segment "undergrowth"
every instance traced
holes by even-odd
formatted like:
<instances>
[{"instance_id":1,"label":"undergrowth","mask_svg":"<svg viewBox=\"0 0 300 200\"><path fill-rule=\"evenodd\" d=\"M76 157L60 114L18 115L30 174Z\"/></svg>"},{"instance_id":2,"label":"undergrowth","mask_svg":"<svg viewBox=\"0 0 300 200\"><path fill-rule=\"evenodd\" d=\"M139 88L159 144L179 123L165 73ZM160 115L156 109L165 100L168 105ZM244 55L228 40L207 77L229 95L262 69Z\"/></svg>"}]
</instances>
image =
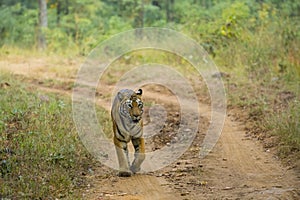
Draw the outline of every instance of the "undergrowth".
<instances>
[{"instance_id":1,"label":"undergrowth","mask_svg":"<svg viewBox=\"0 0 300 200\"><path fill-rule=\"evenodd\" d=\"M247 40L231 40L226 47L220 47L215 60L223 71L227 72L231 77L225 82L227 91L228 102L230 107L237 107L243 111L241 118L245 123L247 132L262 140L269 137L276 137L275 143L272 146L276 147L281 158L290 158L292 154L299 158L300 146L300 131L299 127L300 95L300 62L299 58L300 54L299 48L300 40L300 34L294 29L290 27L282 27L291 24L288 20L279 23L274 21L264 25L256 32L248 35ZM288 37L285 35L292 35Z\"/></svg>"},{"instance_id":2,"label":"undergrowth","mask_svg":"<svg viewBox=\"0 0 300 200\"><path fill-rule=\"evenodd\" d=\"M292 102L288 104L286 110L277 112L270 115L271 116L267 121L268 124L271 131L270 131L272 135L278 136L279 146L279 153L280 157L285 157L293 152L298 154L296 155L299 160L300 156L299 154L300 150L300 120L299 122L300 116L300 103L297 99Z\"/></svg>"},{"instance_id":3,"label":"undergrowth","mask_svg":"<svg viewBox=\"0 0 300 200\"><path fill-rule=\"evenodd\" d=\"M1 84L0 91L0 198L19 199L74 199L80 197L80 188L84 188L86 184L83 174L88 174L94 162L79 140L72 118L71 111L71 103L70 99L53 95L28 90L26 84L18 82L17 78L7 74L0 74L0 80Z\"/></svg>"}]
</instances>

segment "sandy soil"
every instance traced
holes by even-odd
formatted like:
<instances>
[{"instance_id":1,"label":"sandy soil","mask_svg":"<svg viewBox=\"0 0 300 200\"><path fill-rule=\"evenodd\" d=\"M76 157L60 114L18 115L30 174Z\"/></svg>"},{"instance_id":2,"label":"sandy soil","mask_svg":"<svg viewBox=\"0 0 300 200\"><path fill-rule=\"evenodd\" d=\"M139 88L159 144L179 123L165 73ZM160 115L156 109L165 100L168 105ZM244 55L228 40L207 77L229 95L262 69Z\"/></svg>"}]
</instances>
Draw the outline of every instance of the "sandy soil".
<instances>
[{"instance_id":1,"label":"sandy soil","mask_svg":"<svg viewBox=\"0 0 300 200\"><path fill-rule=\"evenodd\" d=\"M121 178L116 176L116 172L100 164L93 169L93 173L87 177L89 184L83 192L83 199L89 199L102 200L110 199L114 200L121 199L127 200L158 199L253 199L300 199L300 174L296 172L288 167L284 167L275 155L267 149L263 148L261 142L246 135L244 124L236 120L237 110L228 112L227 116L221 136L217 144L211 153L203 159L199 159L199 146L203 139L210 120L210 106L200 102L201 112L199 130L191 146L180 158L170 165L156 172L144 173L140 173L128 178ZM8 70L16 74L21 74L31 80L34 87L56 93L70 95L72 91L65 88L54 88L45 86L41 81L45 78L49 78L56 79L60 81L70 81L70 77L58 76L57 72L49 71L48 61L37 59L8 59L0 61L0 69ZM146 141L147 148L151 150L161 148L170 138L170 133L177 128L174 124L178 121L177 110L172 101L169 101L170 95L159 93L160 98L157 99L158 94L150 88L149 91L145 91L145 101L155 100L159 103L166 105L168 108L168 117L161 134L156 137ZM71 71L74 75L78 65L75 63L71 63L65 61L66 75ZM110 107L110 102L104 99L99 99L97 103L107 109ZM109 90L111 86L107 86L108 91Z\"/></svg>"}]
</instances>

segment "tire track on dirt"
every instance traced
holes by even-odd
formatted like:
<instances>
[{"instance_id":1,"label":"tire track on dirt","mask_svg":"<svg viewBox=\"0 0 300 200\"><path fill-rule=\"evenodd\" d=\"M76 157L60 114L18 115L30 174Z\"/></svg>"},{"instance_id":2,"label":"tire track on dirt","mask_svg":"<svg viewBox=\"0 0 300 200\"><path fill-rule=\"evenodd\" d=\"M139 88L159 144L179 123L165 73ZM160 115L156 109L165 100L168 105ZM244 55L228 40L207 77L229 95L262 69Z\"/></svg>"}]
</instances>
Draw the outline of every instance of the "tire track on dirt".
<instances>
[{"instance_id":1,"label":"tire track on dirt","mask_svg":"<svg viewBox=\"0 0 300 200\"><path fill-rule=\"evenodd\" d=\"M211 153L203 159L195 158L195 152L188 152L183 157L179 159L178 163L185 159L194 158L191 164L197 166L201 163L202 168L200 173L195 175L188 172L180 179L175 175L176 180L184 181L190 192L184 196L176 188L176 181L172 182L174 179L165 178L164 176L157 177L157 173L149 174L141 174L128 178L120 178L115 176L115 172L108 170L104 170L101 165L96 169L94 175L89 178L91 185L91 189L85 192L85 199L173 199L300 199L300 187L299 174L281 165L280 161L275 158L274 155L266 151L259 142L250 138L246 137L243 124L235 121L230 115L226 119L222 134L217 144ZM14 73L36 78L37 74L34 68L29 69L26 67L13 67L10 69ZM44 91L67 95L72 95L71 91L62 90L58 88L55 89L32 83L32 86ZM199 107L202 117L210 120L210 106L205 104L200 104ZM110 101L97 98L97 104L108 110L110 109ZM159 93L159 100L168 104L176 103L168 97L170 96ZM145 98L152 99L157 98L157 93L149 91L145 93ZM162 174L171 171L174 165L164 168ZM205 180L205 184L193 184L196 180ZM202 142L197 139L198 145ZM106 90L111 92L111 87ZM39 74L39 78L44 77Z\"/></svg>"},{"instance_id":2,"label":"tire track on dirt","mask_svg":"<svg viewBox=\"0 0 300 200\"><path fill-rule=\"evenodd\" d=\"M227 117L222 134L218 143L212 153L203 160L204 170L206 173L203 174L204 178L210 183L208 188L212 189L204 195L202 199L224 199L228 198L243 199L300 199L300 184L299 175L294 171L282 166L279 160L275 158L275 156L264 149L259 141L246 137L243 125L238 122L233 121L231 117Z\"/></svg>"},{"instance_id":3,"label":"tire track on dirt","mask_svg":"<svg viewBox=\"0 0 300 200\"><path fill-rule=\"evenodd\" d=\"M94 183L95 188L90 196L85 196L89 199L172 199L233 199L294 199L300 198L300 184L299 180L294 172L281 166L280 161L275 159L273 155L264 150L259 142L246 137L242 124L234 121L229 117L227 117L220 139L212 153L200 161L204 167L202 172L198 178L204 180L208 183L206 187L199 187L198 191L194 191L183 198L180 193L176 191L170 182L166 181L164 178L146 174L141 174L128 178L116 178L103 184L103 180ZM203 117L210 119L211 115L211 107L205 104L200 104L199 108ZM159 102L167 104L176 104L176 99L168 96L159 95ZM98 99L97 104L110 111L110 102L106 100ZM147 99L157 99L157 94L153 92L149 91L143 95ZM98 188L96 185L102 185ZM115 175L111 174L112 178ZM170 168L165 171L173 169Z\"/></svg>"},{"instance_id":4,"label":"tire track on dirt","mask_svg":"<svg viewBox=\"0 0 300 200\"><path fill-rule=\"evenodd\" d=\"M117 199L127 200L136 199L134 200L173 199L182 199L180 194L168 187L168 184L164 178L141 173L133 176L125 178L117 177L115 172L109 170L105 171L106 175L103 175L103 166L99 164L99 167L95 169L94 175L88 177L90 184L94 186L83 193L84 199L104 199L119 200ZM26 77L26 81L29 81L30 88L34 90L58 94L71 97L72 95L72 91L61 88L53 88L44 85L39 80L43 80L43 78L53 78L51 79L62 81L62 78L58 78L53 74L47 74L47 72L41 70L41 66L36 65L28 66L27 63L25 67L21 64L15 65L6 63L6 66L1 66L2 70L9 71L16 75L22 76ZM96 104L110 112L110 102L97 98ZM65 79L69 82L71 79ZM98 178L105 176L105 178Z\"/></svg>"}]
</instances>

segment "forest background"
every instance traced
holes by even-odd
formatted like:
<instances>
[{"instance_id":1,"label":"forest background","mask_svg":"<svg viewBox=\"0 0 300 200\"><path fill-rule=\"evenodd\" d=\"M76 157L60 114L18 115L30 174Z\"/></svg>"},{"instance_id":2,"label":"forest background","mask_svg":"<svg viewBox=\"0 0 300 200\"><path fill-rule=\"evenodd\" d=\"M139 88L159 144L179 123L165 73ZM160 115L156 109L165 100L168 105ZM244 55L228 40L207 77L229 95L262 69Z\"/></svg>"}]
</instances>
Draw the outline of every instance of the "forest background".
<instances>
[{"instance_id":1,"label":"forest background","mask_svg":"<svg viewBox=\"0 0 300 200\"><path fill-rule=\"evenodd\" d=\"M120 32L135 28L150 27L160 27L173 29L186 35L195 40L205 48L224 75L223 79L226 85L229 109L241 109L248 115L243 118L248 130L253 136L263 140L270 137L276 138L270 145L276 147L278 156L293 164L299 160L300 144L300 48L300 1L296 0L145 0L6 0L0 0L0 56L3 61L8 57L20 55L45 57L55 55L70 58L84 57L101 42ZM0 131L4 133L7 129L5 124L23 114L15 109L8 117L7 112L0 110ZM3 177L10 172L8 164L3 165L1 173ZM59 111L61 105L59 101L56 106ZM6 97L1 96L3 102ZM54 160L61 158L55 156Z\"/></svg>"}]
</instances>

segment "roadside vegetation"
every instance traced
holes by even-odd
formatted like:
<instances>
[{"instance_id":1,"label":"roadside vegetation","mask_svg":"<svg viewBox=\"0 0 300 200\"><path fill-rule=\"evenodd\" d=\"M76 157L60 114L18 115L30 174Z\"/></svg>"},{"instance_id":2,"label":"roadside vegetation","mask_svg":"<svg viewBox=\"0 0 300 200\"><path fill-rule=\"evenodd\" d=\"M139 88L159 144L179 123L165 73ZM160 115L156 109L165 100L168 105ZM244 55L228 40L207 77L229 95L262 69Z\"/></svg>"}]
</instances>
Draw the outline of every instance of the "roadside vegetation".
<instances>
[{"instance_id":1,"label":"roadside vegetation","mask_svg":"<svg viewBox=\"0 0 300 200\"><path fill-rule=\"evenodd\" d=\"M80 197L79 189L86 188L85 176L93 165L93 160L80 142L72 119L71 104L70 98L62 97L58 97L52 94L38 92L11 75L2 72L0 79L2 84L0 90L0 184L0 198L25 199L64 198L72 199Z\"/></svg>"},{"instance_id":2,"label":"roadside vegetation","mask_svg":"<svg viewBox=\"0 0 300 200\"><path fill-rule=\"evenodd\" d=\"M143 0L85 0L77 1L49 0L47 4L48 26L41 29L48 46L44 50L38 49L39 21L39 7L37 1L29 0L0 0L0 59L4 60L8 57L21 56L46 57L58 55L71 59L86 56L100 42L119 32L141 27L167 27L183 33L199 42L209 53L224 75L223 79L227 90L228 109L243 111L236 118L244 122L247 132L252 136L262 140L266 148L273 148L281 158L293 166L300 157L300 16L300 1L266 0L262 1L244 0L167 0L163 1ZM78 189L84 185L84 177L93 161L80 143L72 120L70 99L32 90L19 78L0 72L0 196L36 199L45 197L72 198L79 197ZM143 54L133 53L131 64L146 62ZM178 59L165 61L159 55L151 54L157 56L156 61L164 63L178 63ZM65 83L48 81L44 84L59 86ZM129 54L120 61L125 65ZM72 89L72 83L68 83L67 89ZM107 82L116 80L108 77ZM55 72L60 73L59 66ZM70 72L64 72L66 76Z\"/></svg>"}]
</instances>

